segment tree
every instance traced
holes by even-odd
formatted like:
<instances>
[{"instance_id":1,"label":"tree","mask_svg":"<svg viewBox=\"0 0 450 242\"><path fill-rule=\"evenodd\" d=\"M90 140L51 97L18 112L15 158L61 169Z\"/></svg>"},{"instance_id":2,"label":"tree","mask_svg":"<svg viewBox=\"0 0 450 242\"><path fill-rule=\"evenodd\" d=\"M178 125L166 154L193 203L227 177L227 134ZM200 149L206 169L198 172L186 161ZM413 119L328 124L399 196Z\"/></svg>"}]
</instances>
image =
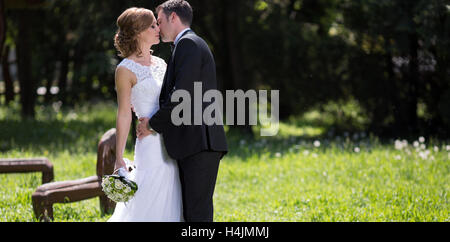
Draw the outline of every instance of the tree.
<instances>
[{"instance_id":1,"label":"tree","mask_svg":"<svg viewBox=\"0 0 450 242\"><path fill-rule=\"evenodd\" d=\"M3 49L6 37L6 24L5 11L4 0L0 0L0 58L1 58L3 53Z\"/></svg>"},{"instance_id":2,"label":"tree","mask_svg":"<svg viewBox=\"0 0 450 242\"><path fill-rule=\"evenodd\" d=\"M17 52L17 61L20 90L20 100L22 108L22 118L34 118L35 114L34 110L36 99L36 79L33 72L33 56L32 54L34 45L32 43L32 30L37 28L38 22L36 20L38 8L43 4L44 0L37 0L33 1L5 1L5 9L11 8L15 11L11 11L12 18L17 22L17 35L15 39L15 43Z\"/></svg>"},{"instance_id":3,"label":"tree","mask_svg":"<svg viewBox=\"0 0 450 242\"><path fill-rule=\"evenodd\" d=\"M442 120L436 109L437 104L431 104L441 98L448 86L448 74L446 70L448 66L448 30L444 30L448 23L448 11L444 1L438 0L431 1L423 0L374 1L370 0L344 1L343 8L345 26L353 32L359 49L352 57L353 66L358 66L363 68L352 68L354 94L371 114L372 130L380 132L384 130L390 133L396 132L403 135L419 132L419 124L418 107L419 103L425 103L429 117L429 122L442 125ZM437 48L441 49L440 54L432 50ZM429 64L437 62L436 68ZM433 92L433 98L427 95Z\"/></svg>"}]
</instances>

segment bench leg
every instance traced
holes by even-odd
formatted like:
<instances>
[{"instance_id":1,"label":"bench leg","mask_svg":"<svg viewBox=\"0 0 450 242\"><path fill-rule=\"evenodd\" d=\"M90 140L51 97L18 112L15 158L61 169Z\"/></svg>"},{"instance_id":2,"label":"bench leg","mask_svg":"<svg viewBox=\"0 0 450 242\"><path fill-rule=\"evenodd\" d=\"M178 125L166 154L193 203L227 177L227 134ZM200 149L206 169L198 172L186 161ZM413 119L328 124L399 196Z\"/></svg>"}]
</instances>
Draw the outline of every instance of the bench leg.
<instances>
[{"instance_id":1,"label":"bench leg","mask_svg":"<svg viewBox=\"0 0 450 242\"><path fill-rule=\"evenodd\" d=\"M53 209L52 205L48 205L43 207L43 218L42 216L41 221L48 222L52 221L54 220L53 213Z\"/></svg>"},{"instance_id":2,"label":"bench leg","mask_svg":"<svg viewBox=\"0 0 450 242\"><path fill-rule=\"evenodd\" d=\"M100 197L99 195L100 206L101 214L102 216L106 214L112 214L114 211L115 207L115 203L109 199L108 199L106 195L101 195Z\"/></svg>"},{"instance_id":3,"label":"bench leg","mask_svg":"<svg viewBox=\"0 0 450 242\"><path fill-rule=\"evenodd\" d=\"M54 219L53 216L53 209L52 204L45 204L45 202L39 197L32 197L33 208L35 215L36 218L40 221L50 222L51 221Z\"/></svg>"},{"instance_id":4,"label":"bench leg","mask_svg":"<svg viewBox=\"0 0 450 242\"><path fill-rule=\"evenodd\" d=\"M43 172L42 175L42 184L45 184L50 182L53 181L54 177L53 171L51 172Z\"/></svg>"}]
</instances>

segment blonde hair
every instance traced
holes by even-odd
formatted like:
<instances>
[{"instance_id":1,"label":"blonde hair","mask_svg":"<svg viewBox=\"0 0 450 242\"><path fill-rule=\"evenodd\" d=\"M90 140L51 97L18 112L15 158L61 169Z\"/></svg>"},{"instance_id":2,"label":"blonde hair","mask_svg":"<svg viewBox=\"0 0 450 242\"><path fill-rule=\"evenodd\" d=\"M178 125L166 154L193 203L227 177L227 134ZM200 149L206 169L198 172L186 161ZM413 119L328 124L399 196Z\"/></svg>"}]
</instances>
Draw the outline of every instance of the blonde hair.
<instances>
[{"instance_id":1,"label":"blonde hair","mask_svg":"<svg viewBox=\"0 0 450 242\"><path fill-rule=\"evenodd\" d=\"M138 57L142 54L142 50L140 50L139 45L137 38L137 35L152 25L155 17L152 11L144 8L138 8L134 7L126 10L118 17L117 21L117 25L118 29L116 34L114 38L114 44L115 48L119 51L119 56L126 58L137 52Z\"/></svg>"}]
</instances>

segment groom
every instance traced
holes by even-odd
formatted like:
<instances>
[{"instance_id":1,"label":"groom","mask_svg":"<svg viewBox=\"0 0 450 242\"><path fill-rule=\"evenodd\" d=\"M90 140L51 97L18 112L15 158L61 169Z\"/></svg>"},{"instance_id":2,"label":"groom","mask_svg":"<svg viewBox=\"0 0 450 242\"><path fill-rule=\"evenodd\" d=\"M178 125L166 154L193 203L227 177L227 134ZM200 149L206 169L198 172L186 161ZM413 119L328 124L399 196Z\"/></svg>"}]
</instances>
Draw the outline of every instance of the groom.
<instances>
[{"instance_id":1,"label":"groom","mask_svg":"<svg viewBox=\"0 0 450 242\"><path fill-rule=\"evenodd\" d=\"M155 132L162 134L167 152L170 156L178 161L181 185L182 186L184 219L188 222L213 222L213 195L220 161L228 150L224 129L222 125L185 125L177 126L172 123L171 116L172 111L180 102L171 102L171 96L175 90L184 90L190 93L191 100L194 100L194 82L202 82L203 92L213 89L217 89L216 70L214 58L206 42L195 34L190 28L193 17L193 11L189 3L183 0L169 0L157 7L156 12L158 16L157 22L160 28L160 34L163 42L173 42L173 50L165 75L160 96L160 110L150 119L141 119L137 128L138 138L142 138ZM194 105L191 103L191 116L194 121ZM202 103L202 111L211 103Z\"/></svg>"}]
</instances>

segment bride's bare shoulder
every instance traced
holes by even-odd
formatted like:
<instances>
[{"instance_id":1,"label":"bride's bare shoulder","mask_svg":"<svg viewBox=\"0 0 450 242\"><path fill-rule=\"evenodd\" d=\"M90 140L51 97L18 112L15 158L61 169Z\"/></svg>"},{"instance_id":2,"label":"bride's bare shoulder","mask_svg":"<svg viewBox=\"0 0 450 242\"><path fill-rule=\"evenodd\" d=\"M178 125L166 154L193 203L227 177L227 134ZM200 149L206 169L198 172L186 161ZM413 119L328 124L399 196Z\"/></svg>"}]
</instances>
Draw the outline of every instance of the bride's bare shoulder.
<instances>
[{"instance_id":1,"label":"bride's bare shoulder","mask_svg":"<svg viewBox=\"0 0 450 242\"><path fill-rule=\"evenodd\" d=\"M127 82L131 82L132 85L136 83L136 77L134 73L129 69L126 67L122 65L118 65L116 68L115 75L116 82L121 82L125 81Z\"/></svg>"},{"instance_id":2,"label":"bride's bare shoulder","mask_svg":"<svg viewBox=\"0 0 450 242\"><path fill-rule=\"evenodd\" d=\"M116 67L115 73L116 77L121 77L132 76L134 75L133 72L126 67L124 66L120 66L120 65Z\"/></svg>"}]
</instances>

